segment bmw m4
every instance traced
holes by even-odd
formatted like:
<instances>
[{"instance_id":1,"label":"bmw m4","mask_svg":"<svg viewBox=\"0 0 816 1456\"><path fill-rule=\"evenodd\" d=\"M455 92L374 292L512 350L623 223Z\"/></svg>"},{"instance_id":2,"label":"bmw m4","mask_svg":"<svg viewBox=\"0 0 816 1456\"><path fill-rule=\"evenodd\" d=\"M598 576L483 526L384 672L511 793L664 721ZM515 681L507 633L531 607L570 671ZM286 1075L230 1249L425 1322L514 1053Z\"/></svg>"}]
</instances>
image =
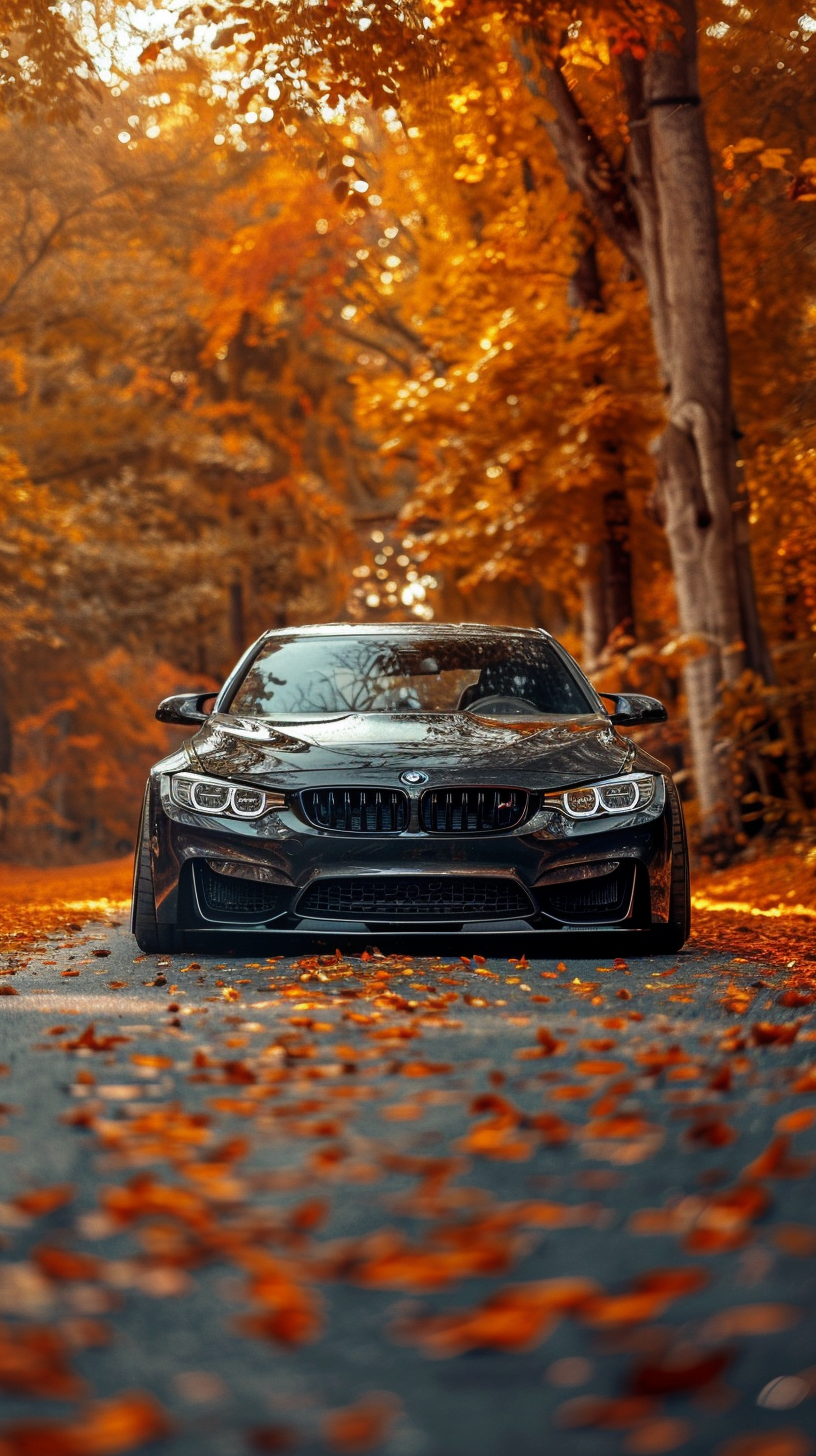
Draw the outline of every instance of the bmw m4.
<instances>
[{"instance_id":1,"label":"bmw m4","mask_svg":"<svg viewBox=\"0 0 816 1456\"><path fill-rule=\"evenodd\" d=\"M226 934L233 940L320 937L399 937L424 932L524 934L544 945L552 934L637 935L653 950L677 951L690 931L688 853L681 801L668 769L619 730L666 719L663 705L642 695L599 695L564 648L542 629L413 624L322 625L267 632L246 652L219 692L168 697L157 709L158 720L196 729L186 743L152 768L144 797L135 862L132 929L143 952L204 949Z\"/></svg>"}]
</instances>

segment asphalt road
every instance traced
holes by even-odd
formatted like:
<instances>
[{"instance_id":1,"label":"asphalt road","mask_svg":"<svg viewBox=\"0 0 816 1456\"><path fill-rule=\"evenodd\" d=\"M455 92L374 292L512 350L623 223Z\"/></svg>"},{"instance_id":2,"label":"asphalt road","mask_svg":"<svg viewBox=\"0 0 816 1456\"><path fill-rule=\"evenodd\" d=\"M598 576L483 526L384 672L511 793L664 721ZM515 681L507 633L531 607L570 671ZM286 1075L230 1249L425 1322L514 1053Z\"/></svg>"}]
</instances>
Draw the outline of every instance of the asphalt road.
<instances>
[{"instance_id":1,"label":"asphalt road","mask_svg":"<svg viewBox=\"0 0 816 1456\"><path fill-rule=\"evenodd\" d=\"M713 961L689 952L670 958L533 962L330 958L315 961L141 956L124 928L97 926L5 965L0 1003L0 1059L9 1069L0 1087L6 1115L0 1143L0 1380L4 1388L0 1428L51 1419L74 1431L72 1451L136 1450L128 1435L77 1436L97 1402L146 1391L171 1423L150 1449L172 1456L225 1456L249 1450L382 1451L391 1456L531 1456L680 1451L691 1456L805 1456L816 1448L816 1216L813 1176L816 1032L805 987L778 1001L789 981L746 959ZM36 1330L49 1332L51 1355L41 1353L15 1374L14 1355ZM38 1453L60 1448L17 1434L0 1451Z\"/></svg>"}]
</instances>

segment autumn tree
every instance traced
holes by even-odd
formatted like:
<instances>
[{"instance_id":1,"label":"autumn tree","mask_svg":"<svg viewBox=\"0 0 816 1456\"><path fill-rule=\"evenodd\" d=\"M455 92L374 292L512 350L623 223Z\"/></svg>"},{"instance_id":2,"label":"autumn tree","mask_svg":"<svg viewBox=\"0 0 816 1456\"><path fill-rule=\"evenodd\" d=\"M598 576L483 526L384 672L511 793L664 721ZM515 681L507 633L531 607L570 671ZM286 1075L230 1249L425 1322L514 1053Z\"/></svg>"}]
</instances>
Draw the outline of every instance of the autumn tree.
<instances>
[{"instance_id":1,"label":"autumn tree","mask_svg":"<svg viewBox=\"0 0 816 1456\"><path fill-rule=\"evenodd\" d=\"M67 9L68 31L52 45L48 7L19 9L3 95L4 190L0 203L0 410L4 431L0 628L17 739L13 782L36 834L58 854L121 849L140 764L159 750L148 714L154 693L220 675L253 632L272 623L351 616L446 615L544 623L597 659L601 684L664 692L684 665L702 810L709 828L733 785L748 825L804 824L813 808L812 489L816 443L809 420L809 298L816 282L804 200L816 194L808 83L796 68L809 34L774 1L771 31L731 8L696 29L707 132L691 92L678 105L647 105L694 81L691 28L666 9L570 14L526 3L496 11L479 0L428 12L393 4L189 9L172 33L158 36L148 13L101 1L95 10ZM763 622L771 638L774 682L744 610L726 619L745 584L744 502L750 502ZM715 222L721 235L735 403L732 409L717 259L710 246ZM670 221L690 205L677 170L680 152L698 189L687 230L674 239ZM701 254L692 297L679 257L691 241ZM57 92L55 60L69 98L51 115L41 102ZM634 614L635 633L613 631ZM702 350L709 374L691 369Z\"/></svg>"},{"instance_id":2,"label":"autumn tree","mask_svg":"<svg viewBox=\"0 0 816 1456\"><path fill-rule=\"evenodd\" d=\"M614 628L633 616L627 556L629 497L644 496L649 478L647 443L660 411L641 288L618 277L612 247L602 243L600 260L587 220L574 214L554 159L546 166L530 157L537 127L536 115L506 46L495 51L495 79L445 76L442 101L454 125L431 120L406 130L394 119L390 161L376 184L383 200L380 251L365 257L366 285L353 295L369 328L368 284L379 276L378 290L419 335L409 372L393 367L357 371L359 409L372 434L383 437L386 457L413 456L421 483L403 514L417 537L417 547L445 574L444 609L453 615L508 616L563 629L563 615L591 576L587 560L576 561L576 546L591 542L592 556L607 556L609 606L594 657ZM594 259L594 297L590 305L579 296L575 252Z\"/></svg>"},{"instance_id":3,"label":"autumn tree","mask_svg":"<svg viewBox=\"0 0 816 1456\"><path fill-rule=\"evenodd\" d=\"M2 125L7 185L2 200L0 399L6 440L13 442L0 580L0 634L13 669L3 703L19 729L14 765L15 792L28 803L35 827L51 820L62 851L75 833L121 848L124 790L107 802L100 783L101 822L92 809L90 787L100 779L95 759L107 741L109 762L137 762L119 725L130 660L133 722L150 713L144 685L150 662L162 684L223 674L254 633L273 622L337 615L356 546L348 524L342 412L349 413L345 363L327 353L325 332L313 322L325 293L324 268L338 242L315 229L323 199L314 195L306 212L289 153L223 156L182 92L156 106L145 103L139 142L132 148L133 102L110 99L79 134L7 118ZM139 753L156 756L155 734L143 733Z\"/></svg>"},{"instance_id":4,"label":"autumn tree","mask_svg":"<svg viewBox=\"0 0 816 1456\"><path fill-rule=\"evenodd\" d=\"M770 670L756 609L748 546L747 498L736 467L738 433L733 406L715 201L698 74L698 19L692 0L662 6L589 7L575 15L534 0L509 6L506 19L514 28L518 58L531 88L542 99L542 117L568 182L647 288L655 346L666 395L666 424L656 451L660 506L670 546L681 626L701 647L687 665L686 686L699 799L705 821L714 825L730 790L724 760L716 751L718 684L723 679L734 682L747 664L767 676ZM220 12L230 23L221 33L226 43L241 45L251 92L274 85L288 117L358 89L378 104L392 104L426 66L444 64L476 27L492 28L491 6L457 0L440 11L395 4L313 7L294 0L287 5Z\"/></svg>"}]
</instances>

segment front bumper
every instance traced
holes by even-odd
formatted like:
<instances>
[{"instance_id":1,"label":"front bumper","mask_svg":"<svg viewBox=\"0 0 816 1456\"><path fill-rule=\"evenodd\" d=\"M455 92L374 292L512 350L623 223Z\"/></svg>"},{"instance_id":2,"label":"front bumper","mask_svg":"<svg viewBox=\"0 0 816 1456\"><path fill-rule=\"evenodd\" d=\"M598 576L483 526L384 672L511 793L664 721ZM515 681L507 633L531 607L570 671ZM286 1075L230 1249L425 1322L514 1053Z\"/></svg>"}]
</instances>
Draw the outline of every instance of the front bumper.
<instances>
[{"instance_id":1,"label":"front bumper","mask_svg":"<svg viewBox=\"0 0 816 1456\"><path fill-rule=\"evenodd\" d=\"M166 778L158 772L151 777L149 804L153 873L158 922L197 939L211 935L369 935L375 933L556 933L598 930L645 930L667 922L671 865L670 806L662 801L657 812L620 816L614 823L564 825L558 816L540 813L520 828L507 833L436 835L416 830L386 835L351 834L317 829L291 809L270 813L258 821L205 821L202 815L181 809L170 800Z\"/></svg>"}]
</instances>

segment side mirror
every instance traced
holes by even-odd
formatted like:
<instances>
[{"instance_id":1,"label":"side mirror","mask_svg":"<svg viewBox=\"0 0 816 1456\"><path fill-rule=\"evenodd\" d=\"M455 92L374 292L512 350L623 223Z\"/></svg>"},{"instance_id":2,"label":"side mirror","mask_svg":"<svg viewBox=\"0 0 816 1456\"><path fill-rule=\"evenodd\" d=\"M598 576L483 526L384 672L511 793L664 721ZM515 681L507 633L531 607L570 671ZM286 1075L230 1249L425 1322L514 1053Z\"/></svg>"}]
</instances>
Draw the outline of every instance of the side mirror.
<instances>
[{"instance_id":1,"label":"side mirror","mask_svg":"<svg viewBox=\"0 0 816 1456\"><path fill-rule=\"evenodd\" d=\"M206 721L208 716L203 710L203 705L218 696L216 691L196 694L183 694L171 696L163 700L156 709L155 718L161 722L181 726L197 726Z\"/></svg>"},{"instance_id":2,"label":"side mirror","mask_svg":"<svg viewBox=\"0 0 816 1456\"><path fill-rule=\"evenodd\" d=\"M666 708L659 700L645 695L635 694L622 695L618 694L600 693L599 696L607 700L611 700L614 706L609 718L613 724L632 727L641 724L663 722L667 721L668 715Z\"/></svg>"}]
</instances>

